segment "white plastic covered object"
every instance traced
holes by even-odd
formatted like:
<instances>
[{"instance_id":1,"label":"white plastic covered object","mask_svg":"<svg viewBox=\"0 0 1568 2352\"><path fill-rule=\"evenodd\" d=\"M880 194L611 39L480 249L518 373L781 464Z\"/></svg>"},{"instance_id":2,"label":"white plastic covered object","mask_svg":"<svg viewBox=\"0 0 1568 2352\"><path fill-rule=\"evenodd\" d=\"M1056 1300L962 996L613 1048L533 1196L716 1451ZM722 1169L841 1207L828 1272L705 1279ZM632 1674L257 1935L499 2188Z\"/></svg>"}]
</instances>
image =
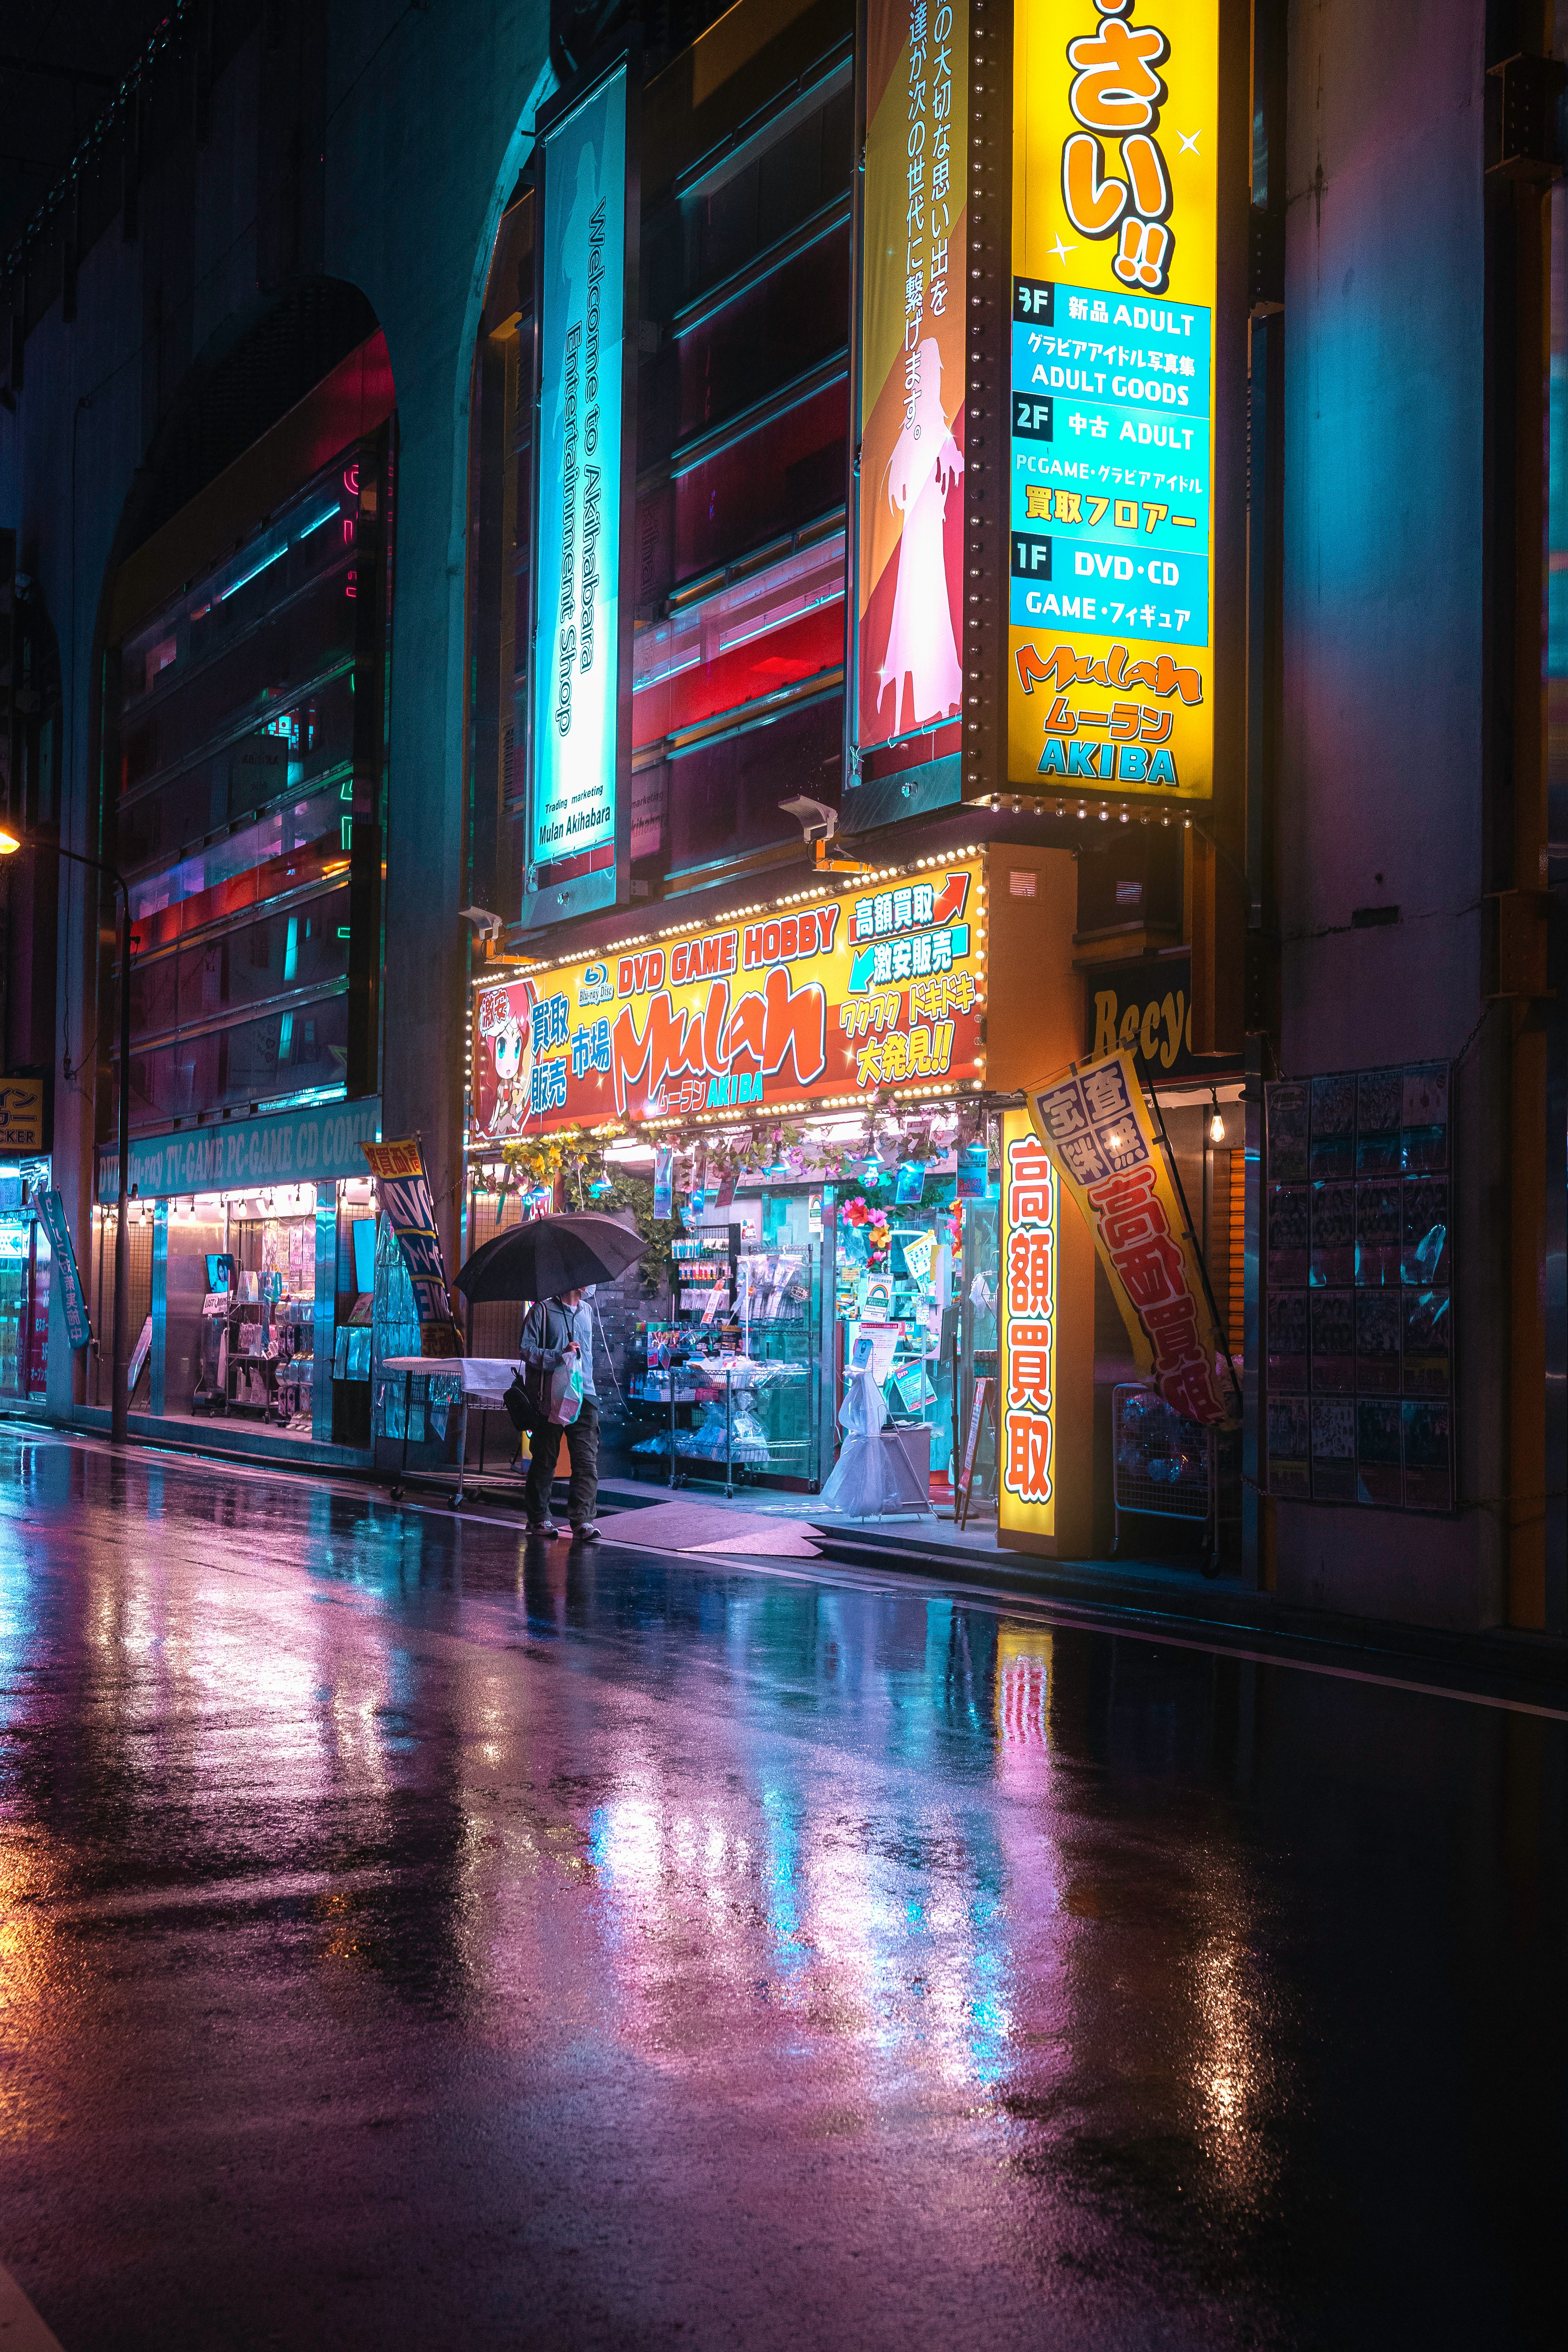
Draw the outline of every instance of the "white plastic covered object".
<instances>
[{"instance_id":1,"label":"white plastic covered object","mask_svg":"<svg viewBox=\"0 0 1568 2352\"><path fill-rule=\"evenodd\" d=\"M881 1514L893 1499L880 1433L887 1417L886 1404L869 1362L850 1373L837 1419L847 1436L837 1462L822 1488L820 1507L863 1517Z\"/></svg>"}]
</instances>

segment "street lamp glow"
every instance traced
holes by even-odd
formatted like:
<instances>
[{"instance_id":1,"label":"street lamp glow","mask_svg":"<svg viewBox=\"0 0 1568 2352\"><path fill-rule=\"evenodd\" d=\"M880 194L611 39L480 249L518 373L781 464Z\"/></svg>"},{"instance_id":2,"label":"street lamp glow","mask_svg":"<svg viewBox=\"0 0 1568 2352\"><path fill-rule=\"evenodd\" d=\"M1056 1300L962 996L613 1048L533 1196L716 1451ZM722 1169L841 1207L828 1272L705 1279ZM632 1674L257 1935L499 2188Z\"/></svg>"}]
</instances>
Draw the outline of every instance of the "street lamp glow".
<instances>
[{"instance_id":1,"label":"street lamp glow","mask_svg":"<svg viewBox=\"0 0 1568 2352\"><path fill-rule=\"evenodd\" d=\"M0 856L8 856L16 853L23 846L20 838L6 829L0 827Z\"/></svg>"}]
</instances>

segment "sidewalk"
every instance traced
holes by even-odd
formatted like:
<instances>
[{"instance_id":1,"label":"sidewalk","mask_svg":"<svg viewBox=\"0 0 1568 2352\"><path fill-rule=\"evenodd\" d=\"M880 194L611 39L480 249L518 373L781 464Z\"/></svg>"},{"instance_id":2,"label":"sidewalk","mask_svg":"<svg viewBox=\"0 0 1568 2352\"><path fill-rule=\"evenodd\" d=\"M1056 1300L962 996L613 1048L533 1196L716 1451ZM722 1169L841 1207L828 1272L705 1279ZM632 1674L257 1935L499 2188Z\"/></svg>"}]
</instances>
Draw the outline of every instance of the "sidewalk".
<instances>
[{"instance_id":1,"label":"sidewalk","mask_svg":"<svg viewBox=\"0 0 1568 2352\"><path fill-rule=\"evenodd\" d=\"M1365 1665L1426 1667L1454 1680L1484 1679L1489 1686L1559 1706L1568 1693L1568 1641L1506 1628L1462 1632L1315 1610L1244 1586L1234 1575L1205 1580L1194 1564L1177 1559L1047 1560L998 1546L994 1518L957 1528L951 1520L907 1516L861 1523L823 1512L813 1496L748 1494L744 1498L678 1488L679 1498L715 1528L727 1512L746 1522L792 1520L810 1539L823 1561L858 1570L921 1577L953 1591L1053 1602L1120 1619L1131 1628L1163 1630L1172 1638L1185 1625L1237 1645L1249 1637L1268 1643L1270 1654L1341 1664L1351 1652ZM607 1504L629 1516L670 1500L669 1490L612 1478L601 1486ZM712 1553L729 1547L710 1538L670 1547Z\"/></svg>"}]
</instances>

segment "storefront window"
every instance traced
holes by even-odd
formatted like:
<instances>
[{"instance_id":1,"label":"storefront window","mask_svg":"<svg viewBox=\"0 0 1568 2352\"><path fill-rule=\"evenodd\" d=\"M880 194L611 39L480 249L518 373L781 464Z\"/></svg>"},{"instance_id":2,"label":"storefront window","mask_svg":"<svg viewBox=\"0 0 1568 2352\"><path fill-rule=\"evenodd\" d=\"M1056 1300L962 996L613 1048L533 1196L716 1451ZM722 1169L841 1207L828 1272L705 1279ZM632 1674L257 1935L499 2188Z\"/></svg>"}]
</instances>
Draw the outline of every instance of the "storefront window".
<instances>
[{"instance_id":1,"label":"storefront window","mask_svg":"<svg viewBox=\"0 0 1568 2352\"><path fill-rule=\"evenodd\" d=\"M0 1402L24 1403L47 1393L51 1258L47 1234L28 1203L35 1184L47 1181L47 1162L30 1167L27 1176L0 1173Z\"/></svg>"},{"instance_id":2,"label":"storefront window","mask_svg":"<svg viewBox=\"0 0 1568 2352\"><path fill-rule=\"evenodd\" d=\"M391 476L387 426L368 429L279 498L223 562L180 586L120 637L110 732L117 858L130 879L132 923L131 1117L141 1133L213 1113L362 1094L374 1089L384 732L384 582ZM246 465L288 477L293 440L258 443ZM184 529L235 541L196 502ZM157 571L156 544L128 567L134 580ZM323 417L342 415L322 387Z\"/></svg>"}]
</instances>

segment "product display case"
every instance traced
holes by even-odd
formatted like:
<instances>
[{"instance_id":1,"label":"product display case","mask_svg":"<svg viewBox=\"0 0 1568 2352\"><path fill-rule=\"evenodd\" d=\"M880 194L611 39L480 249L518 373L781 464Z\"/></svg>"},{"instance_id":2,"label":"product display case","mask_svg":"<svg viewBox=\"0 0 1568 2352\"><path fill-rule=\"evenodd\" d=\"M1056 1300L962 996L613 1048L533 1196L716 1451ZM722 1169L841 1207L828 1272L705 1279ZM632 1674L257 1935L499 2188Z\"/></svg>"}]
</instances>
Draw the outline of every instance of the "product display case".
<instances>
[{"instance_id":1,"label":"product display case","mask_svg":"<svg viewBox=\"0 0 1568 2352\"><path fill-rule=\"evenodd\" d=\"M743 1479L809 1484L814 1475L816 1433L816 1350L820 1336L820 1263L816 1248L762 1251L742 1244L745 1229L738 1223L685 1237L673 1245L678 1277L673 1320L641 1326L627 1361L626 1400L632 1421L643 1433L632 1443L632 1459L639 1472L679 1483L687 1475L722 1478L731 1486Z\"/></svg>"},{"instance_id":2,"label":"product display case","mask_svg":"<svg viewBox=\"0 0 1568 2352\"><path fill-rule=\"evenodd\" d=\"M281 1274L238 1269L230 1256L211 1260L208 1272L224 1278L204 1297L193 1411L198 1413L253 1415L283 1428L310 1423L314 1374L314 1298L284 1297Z\"/></svg>"}]
</instances>

